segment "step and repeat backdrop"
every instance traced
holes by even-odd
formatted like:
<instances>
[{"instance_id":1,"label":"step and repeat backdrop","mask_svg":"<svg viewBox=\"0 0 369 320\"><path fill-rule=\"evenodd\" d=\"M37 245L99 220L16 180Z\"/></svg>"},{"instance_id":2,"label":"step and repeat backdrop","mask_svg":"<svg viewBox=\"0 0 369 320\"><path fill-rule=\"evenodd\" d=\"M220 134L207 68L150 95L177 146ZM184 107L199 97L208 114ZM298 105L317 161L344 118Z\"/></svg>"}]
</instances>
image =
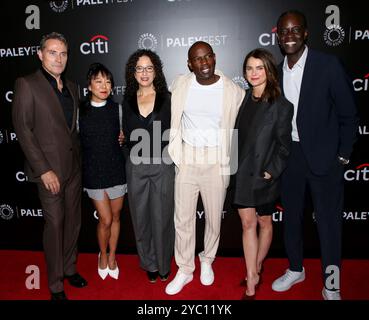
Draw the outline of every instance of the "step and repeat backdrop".
<instances>
[{"instance_id":1,"label":"step and repeat backdrop","mask_svg":"<svg viewBox=\"0 0 369 320\"><path fill-rule=\"evenodd\" d=\"M343 256L347 258L369 258L369 115L368 111L369 93L369 36L367 12L363 1L349 1L235 0L102 0L28 1L1 1L0 8L1 40L0 45L0 249L42 249L42 234L43 224L42 211L35 186L28 182L23 170L24 157L12 125L11 114L14 82L17 77L32 72L40 66L37 54L38 45L42 35L54 31L63 33L69 41L70 51L66 75L79 85L81 97L87 95L85 76L89 65L94 62L102 62L113 72L115 78L114 101L121 102L124 91L124 68L129 55L140 47L156 51L162 59L167 80L170 85L176 75L188 72L186 60L189 47L198 39L211 43L217 56L217 67L240 86L246 88L247 84L242 76L243 59L248 52L259 46L271 51L279 63L282 59L276 36L276 20L284 10L297 9L306 13L309 29L308 46L339 56L351 77L356 94L360 120L358 139L350 163L345 170L345 205L342 213L343 225ZM224 206L219 255L242 255L241 228L239 216L230 206L228 197ZM84 193L82 205L82 226L79 245L81 252L97 252L96 230L97 216L91 203ZM306 256L319 257L319 243L311 200L307 198L304 227ZM126 199L122 213L119 253L135 253L136 249L129 211L129 204ZM279 203L273 216L274 226L274 236L270 256L285 257L282 233L283 208ZM197 250L201 250L205 215L200 200L197 211Z\"/></svg>"}]
</instances>

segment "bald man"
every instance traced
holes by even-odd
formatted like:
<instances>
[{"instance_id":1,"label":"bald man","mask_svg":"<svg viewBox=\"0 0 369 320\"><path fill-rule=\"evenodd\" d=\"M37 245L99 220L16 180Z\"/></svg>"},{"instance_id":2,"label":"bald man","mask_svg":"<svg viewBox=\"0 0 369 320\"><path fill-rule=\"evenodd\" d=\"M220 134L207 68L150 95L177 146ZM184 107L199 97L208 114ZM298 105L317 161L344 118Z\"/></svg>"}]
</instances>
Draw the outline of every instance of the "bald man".
<instances>
[{"instance_id":1,"label":"bald man","mask_svg":"<svg viewBox=\"0 0 369 320\"><path fill-rule=\"evenodd\" d=\"M230 148L230 136L240 106L245 94L244 90L235 84L221 72L215 69L216 57L211 46L205 42L200 41L193 44L188 51L188 66L192 73L180 76L175 80L171 88L172 94L172 114L170 140L168 150L171 157L176 166L175 189L175 259L179 269L175 277L167 286L165 291L169 296L179 293L185 285L192 281L195 268L196 226L196 210L199 193L201 196L205 211L204 249L199 255L201 266L200 282L207 287L214 282L214 274L212 266L218 247L220 236L221 219L226 190L229 182L230 166L229 160Z\"/></svg>"}]
</instances>

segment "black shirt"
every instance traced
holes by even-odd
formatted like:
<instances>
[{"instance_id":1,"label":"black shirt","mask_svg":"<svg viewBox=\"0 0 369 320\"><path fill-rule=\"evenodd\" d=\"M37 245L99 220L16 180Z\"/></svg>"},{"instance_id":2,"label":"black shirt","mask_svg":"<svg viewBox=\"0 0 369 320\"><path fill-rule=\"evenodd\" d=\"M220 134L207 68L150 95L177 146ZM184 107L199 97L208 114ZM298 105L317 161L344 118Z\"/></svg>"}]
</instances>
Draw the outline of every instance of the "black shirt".
<instances>
[{"instance_id":1,"label":"black shirt","mask_svg":"<svg viewBox=\"0 0 369 320\"><path fill-rule=\"evenodd\" d=\"M74 105L72 97L66 85L66 82L64 76L61 77L62 83L63 81L63 86L62 91L59 91L56 79L43 68L41 68L42 72L53 88L59 100L62 107L67 124L70 129L71 129L73 122Z\"/></svg>"},{"instance_id":2,"label":"black shirt","mask_svg":"<svg viewBox=\"0 0 369 320\"><path fill-rule=\"evenodd\" d=\"M141 148L137 156L141 157L147 155L151 158L155 158L161 155L161 153L164 148L169 142L169 132L171 117L171 96L169 92L167 93L157 93L156 95L154 107L153 111L147 117L143 117L139 112L136 95L131 97L127 96L124 97L123 106L123 129L126 139L127 146L131 150L136 144L140 144ZM137 129L141 130L147 134L138 137L138 141L132 139L131 133ZM158 146L162 146L160 150L154 150L154 146ZM166 129L168 134L163 138L163 134ZM159 127L160 124L160 131L157 131ZM146 138L150 138L147 142ZM156 140L160 138L160 142ZM142 139L146 139L143 142Z\"/></svg>"}]
</instances>

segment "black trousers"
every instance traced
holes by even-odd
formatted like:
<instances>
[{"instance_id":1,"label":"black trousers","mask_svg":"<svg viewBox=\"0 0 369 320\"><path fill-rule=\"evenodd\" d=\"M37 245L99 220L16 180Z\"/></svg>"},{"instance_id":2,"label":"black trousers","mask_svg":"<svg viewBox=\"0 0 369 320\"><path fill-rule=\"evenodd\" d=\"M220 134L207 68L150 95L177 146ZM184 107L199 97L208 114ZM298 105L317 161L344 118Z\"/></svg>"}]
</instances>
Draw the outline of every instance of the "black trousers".
<instances>
[{"instance_id":1,"label":"black trousers","mask_svg":"<svg viewBox=\"0 0 369 320\"><path fill-rule=\"evenodd\" d=\"M284 238L285 246L290 265L290 270L295 271L302 271L303 261L303 217L306 186L310 187L319 237L322 261L322 270L324 282L331 273L331 267L327 269L330 266L337 266L339 271L341 260L342 215L343 209L343 166L337 161L333 162L330 170L326 175L320 176L313 174L309 168L299 143L294 142L288 162L287 167L282 176L282 180L281 198L284 209L283 217L284 225Z\"/></svg>"}]
</instances>

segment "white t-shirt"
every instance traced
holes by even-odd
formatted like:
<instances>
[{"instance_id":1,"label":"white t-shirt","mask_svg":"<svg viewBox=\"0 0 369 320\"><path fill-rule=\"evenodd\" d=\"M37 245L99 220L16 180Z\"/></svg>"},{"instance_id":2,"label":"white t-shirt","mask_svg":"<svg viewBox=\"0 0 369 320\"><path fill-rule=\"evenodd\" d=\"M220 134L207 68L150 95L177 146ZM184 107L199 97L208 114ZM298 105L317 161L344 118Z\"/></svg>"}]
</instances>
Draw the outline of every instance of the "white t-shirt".
<instances>
[{"instance_id":1,"label":"white t-shirt","mask_svg":"<svg viewBox=\"0 0 369 320\"><path fill-rule=\"evenodd\" d=\"M196 147L212 147L220 145L220 127L223 110L223 80L220 78L216 83L209 85L200 85L195 77L190 86L186 101L182 118L182 136L184 141L189 144Z\"/></svg>"}]
</instances>

